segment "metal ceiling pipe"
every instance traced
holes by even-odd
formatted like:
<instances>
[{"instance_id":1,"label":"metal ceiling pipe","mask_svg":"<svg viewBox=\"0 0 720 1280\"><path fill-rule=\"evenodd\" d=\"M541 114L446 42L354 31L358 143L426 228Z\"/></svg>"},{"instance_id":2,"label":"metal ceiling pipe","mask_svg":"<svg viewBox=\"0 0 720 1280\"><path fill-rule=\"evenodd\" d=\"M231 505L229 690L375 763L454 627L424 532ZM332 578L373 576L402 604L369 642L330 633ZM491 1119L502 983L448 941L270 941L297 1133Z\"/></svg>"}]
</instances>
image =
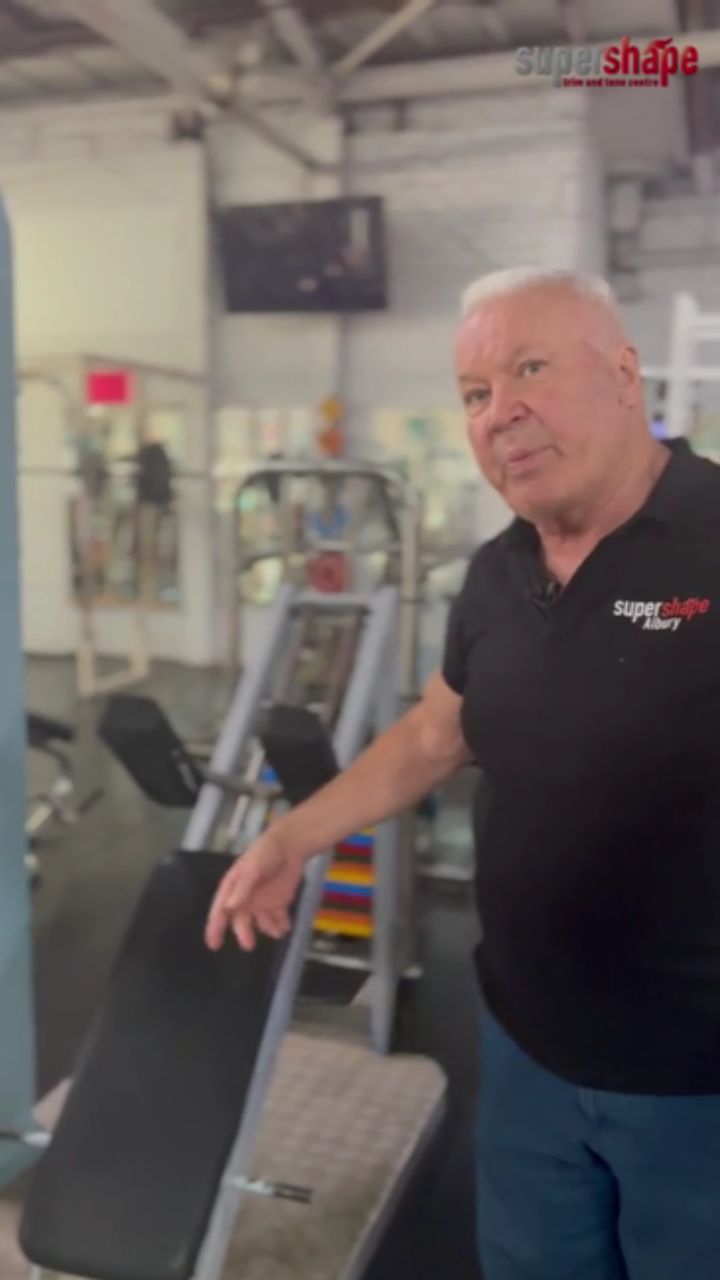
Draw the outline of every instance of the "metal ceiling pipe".
<instances>
[{"instance_id":1,"label":"metal ceiling pipe","mask_svg":"<svg viewBox=\"0 0 720 1280\"><path fill-rule=\"evenodd\" d=\"M222 68L202 46L194 44L174 22L158 11L150 0L62 0L62 8L66 14L101 36L106 42L119 49L166 81L180 94L192 99L202 93L209 79Z\"/></svg>"},{"instance_id":2,"label":"metal ceiling pipe","mask_svg":"<svg viewBox=\"0 0 720 1280\"><path fill-rule=\"evenodd\" d=\"M516 71L513 51L478 56L442 59L418 64L404 64L365 68L338 86L338 101L349 106L401 100L450 96L501 90L525 90L554 88L552 77L545 75L520 76ZM720 65L720 30L707 30L678 33L674 38L678 51L693 45L699 50L699 70ZM651 39L668 37L644 34L636 38L644 47ZM594 45L605 49L615 41L612 37Z\"/></svg>"},{"instance_id":3,"label":"metal ceiling pipe","mask_svg":"<svg viewBox=\"0 0 720 1280\"><path fill-rule=\"evenodd\" d=\"M297 5L290 0L259 0L260 8L268 17L274 31L279 39L301 67L309 73L323 72L324 62L320 48L312 29Z\"/></svg>"},{"instance_id":4,"label":"metal ceiling pipe","mask_svg":"<svg viewBox=\"0 0 720 1280\"><path fill-rule=\"evenodd\" d=\"M514 52L509 50L490 54L430 60L425 62L364 68L337 82L337 100L341 105L358 106L415 99L448 97L503 90L545 90L553 87L552 78L544 75L521 76L515 71ZM312 81L301 74L282 74L271 70L253 73L242 81L248 99L257 103L303 101L313 89ZM679 51L692 44L699 49L701 71L720 64L720 29L678 33L674 38ZM644 34L636 37L644 44L655 37ZM607 47L615 41L609 38L596 47Z\"/></svg>"},{"instance_id":5,"label":"metal ceiling pipe","mask_svg":"<svg viewBox=\"0 0 720 1280\"><path fill-rule=\"evenodd\" d=\"M437 0L410 0L401 10L382 23L355 47L334 64L332 69L335 76L344 77L349 75L424 14L435 4Z\"/></svg>"},{"instance_id":6,"label":"metal ceiling pipe","mask_svg":"<svg viewBox=\"0 0 720 1280\"><path fill-rule=\"evenodd\" d=\"M562 22L569 38L574 44L582 44L588 39L588 24L586 16L582 9L581 0L557 0Z\"/></svg>"},{"instance_id":7,"label":"metal ceiling pipe","mask_svg":"<svg viewBox=\"0 0 720 1280\"><path fill-rule=\"evenodd\" d=\"M233 114L268 143L306 169L315 172L336 172L338 167L321 161L260 114L256 106L238 98L234 70L226 66L201 45L194 42L171 20L158 10L150 0L63 0L64 11L97 33L104 39L167 82L186 104L187 109L205 113L214 105Z\"/></svg>"}]
</instances>

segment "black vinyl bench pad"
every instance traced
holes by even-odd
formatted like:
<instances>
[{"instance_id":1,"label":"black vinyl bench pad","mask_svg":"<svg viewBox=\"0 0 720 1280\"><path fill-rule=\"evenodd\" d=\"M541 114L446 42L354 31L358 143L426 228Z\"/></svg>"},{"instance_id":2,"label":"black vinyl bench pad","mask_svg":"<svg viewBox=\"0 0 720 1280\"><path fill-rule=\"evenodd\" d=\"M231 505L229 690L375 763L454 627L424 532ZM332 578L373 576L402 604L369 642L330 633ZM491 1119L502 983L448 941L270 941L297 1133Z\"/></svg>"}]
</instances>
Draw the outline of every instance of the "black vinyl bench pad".
<instances>
[{"instance_id":1,"label":"black vinyl bench pad","mask_svg":"<svg viewBox=\"0 0 720 1280\"><path fill-rule=\"evenodd\" d=\"M31 747L41 750L55 742L72 742L75 737L75 731L70 725L63 721L33 712L26 712L26 724L28 741Z\"/></svg>"},{"instance_id":2,"label":"black vinyl bench pad","mask_svg":"<svg viewBox=\"0 0 720 1280\"><path fill-rule=\"evenodd\" d=\"M215 891L233 859L222 854L178 852L161 864L150 878L120 950L106 996L83 1053L53 1140L35 1171L24 1210L20 1240L28 1259L42 1267L96 1280L191 1280L223 1173L235 1139L286 946L260 937L255 952L242 953L232 937L220 953L211 953L204 944L204 924Z\"/></svg>"}]
</instances>

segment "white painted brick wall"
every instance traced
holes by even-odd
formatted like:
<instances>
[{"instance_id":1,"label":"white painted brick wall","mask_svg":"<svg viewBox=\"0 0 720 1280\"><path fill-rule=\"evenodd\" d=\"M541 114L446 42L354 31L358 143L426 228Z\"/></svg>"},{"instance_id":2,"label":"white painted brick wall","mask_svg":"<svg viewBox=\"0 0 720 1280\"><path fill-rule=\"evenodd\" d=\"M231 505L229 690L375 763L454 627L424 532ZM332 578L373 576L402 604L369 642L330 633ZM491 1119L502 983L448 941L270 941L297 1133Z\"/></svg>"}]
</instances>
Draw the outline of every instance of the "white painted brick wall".
<instances>
[{"instance_id":1,"label":"white painted brick wall","mask_svg":"<svg viewBox=\"0 0 720 1280\"><path fill-rule=\"evenodd\" d=\"M586 94L512 94L413 104L406 110L404 132L392 132L394 114L380 109L355 113L357 133L342 141L336 122L286 112L277 121L328 160L346 156L350 191L385 196L387 212L391 307L387 313L340 320L335 317L227 317L215 297L211 367L216 404L313 407L329 391L341 389L349 403L351 431L361 452L370 416L380 408L424 409L454 407L457 395L450 375L450 352L460 290L477 273L521 262L594 266L603 232L597 168L585 121ZM161 103L132 103L109 108L6 117L0 135L0 185L14 186L16 202L39 206L44 194L50 210L71 173L92 168L100 184L140 211L134 233L141 237L143 217L155 227L157 211L172 193L171 158L180 153L167 143L167 116ZM209 162L215 199L221 203L323 197L340 193L338 181L307 176L296 165L234 124L215 130ZM117 342L151 346L149 317L137 306L116 329ZM171 282L161 304L166 319L170 299L175 334L187 333L193 305ZM202 259L205 228L188 232L176 270L180 281L188 276L187 263ZM31 306L40 338L45 339L42 290ZM195 302L204 316L206 301L199 278L195 284ZM79 344L79 333L66 326L67 343ZM178 195L180 219L190 195ZM108 239L108 271L112 271L112 238ZM198 542L198 566L208 550ZM174 338L161 348L168 356ZM106 349L112 335L102 334Z\"/></svg>"},{"instance_id":2,"label":"white painted brick wall","mask_svg":"<svg viewBox=\"0 0 720 1280\"><path fill-rule=\"evenodd\" d=\"M23 360L90 354L164 365L202 374L207 370L209 329L207 197L203 156L197 145L169 143L167 111L154 102L3 114L0 130L0 191L10 210L14 242L18 352ZM29 652L71 652L77 642L78 618L69 598L69 551L65 541L67 510L62 478L23 478L23 576L25 645ZM150 617L150 646L156 655L201 663L212 658L210 508L204 487L185 481L181 496L182 608ZM205 465L207 438L201 427L209 418L200 411L188 425L185 462L195 468ZM109 653L128 638L118 614L98 615L102 647ZM42 445L48 418L21 397L21 427ZM54 543L47 549L48 525L36 517L40 510L49 516Z\"/></svg>"},{"instance_id":3,"label":"white painted brick wall","mask_svg":"<svg viewBox=\"0 0 720 1280\"><path fill-rule=\"evenodd\" d=\"M602 218L597 172L586 124L587 96L567 91L561 94L496 94L458 100L418 102L406 107L403 131L393 131L394 112L375 107L353 112L354 133L345 141L349 193L382 196L386 201L390 304L389 312L349 318L225 318L219 322L216 369L220 401L279 407L311 404L339 386L349 404L351 430L361 451L370 415L381 407L440 408L456 404L450 371L450 350L459 294L466 283L482 271L526 261L541 264L598 266ZM332 195L330 186L308 178L282 156L228 125L216 135L213 157L214 184L222 203ZM313 128L306 119L298 127L305 143L340 151L340 137L333 138L326 120ZM286 113L277 122L290 129L293 118Z\"/></svg>"},{"instance_id":4,"label":"white painted brick wall","mask_svg":"<svg viewBox=\"0 0 720 1280\"><path fill-rule=\"evenodd\" d=\"M637 280L638 300L624 304L623 310L630 330L639 348L642 360L648 364L664 364L669 354L671 313L674 295L679 292L691 292L704 310L720 311L720 196L708 197L686 195L648 200L645 204L639 246L639 260L642 264Z\"/></svg>"},{"instance_id":5,"label":"white painted brick wall","mask_svg":"<svg viewBox=\"0 0 720 1280\"><path fill-rule=\"evenodd\" d=\"M588 204L598 193L587 181L590 152L582 96L566 93L538 96L508 95L478 98L476 102L419 104L413 108L410 131L403 133L360 133L349 140L349 167L353 192L382 194L386 202L389 252L391 309L385 314L350 320L346 353L346 391L355 435L361 446L376 407L444 408L457 402L450 369L450 351L460 292L477 274L525 262L541 265L597 266L587 260Z\"/></svg>"},{"instance_id":6,"label":"white painted brick wall","mask_svg":"<svg viewBox=\"0 0 720 1280\"><path fill-rule=\"evenodd\" d=\"M215 404L281 408L318 404L337 384L340 330L335 316L261 316L229 315L224 312L221 283L216 281L214 392ZM311 173L237 123L225 122L211 130L210 159L214 204L220 207L251 203L331 198L339 193L339 181L333 175ZM341 156L342 141L339 121L326 117L312 117L276 111L271 114L274 125L321 160L335 164Z\"/></svg>"}]
</instances>

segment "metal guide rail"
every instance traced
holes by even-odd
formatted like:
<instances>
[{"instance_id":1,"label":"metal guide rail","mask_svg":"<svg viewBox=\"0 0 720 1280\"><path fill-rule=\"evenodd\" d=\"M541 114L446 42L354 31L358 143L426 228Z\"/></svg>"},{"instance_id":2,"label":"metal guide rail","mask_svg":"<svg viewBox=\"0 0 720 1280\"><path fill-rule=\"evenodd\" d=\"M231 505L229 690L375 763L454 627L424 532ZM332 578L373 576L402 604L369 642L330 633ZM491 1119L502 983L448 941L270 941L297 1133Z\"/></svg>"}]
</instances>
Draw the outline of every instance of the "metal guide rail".
<instances>
[{"instance_id":1,"label":"metal guide rail","mask_svg":"<svg viewBox=\"0 0 720 1280\"><path fill-rule=\"evenodd\" d=\"M284 649L288 633L318 613L319 603L285 587L277 599L262 656L239 685L208 768L197 773L197 800L179 853L161 865L147 887L120 954L110 986L52 1139L40 1161L23 1214L20 1241L36 1266L99 1280L220 1280L222 1275L285 1276L282 1267L259 1265L266 1248L259 1237L242 1233L262 1205L279 1201L302 1213L316 1197L302 1170L314 1181L325 1211L337 1214L344 1182L348 1206L357 1203L356 1181L368 1186L362 1153L348 1163L353 1146L353 1088L367 1076L364 1133L391 1134L386 1161L370 1161L372 1191L361 1217L342 1211L343 1231L314 1226L315 1275L357 1277L404 1180L441 1115L444 1084L438 1069L419 1060L388 1061L373 1083L370 1051L324 1038L286 1038L332 851L319 855L309 863L289 939L278 945L267 940L249 956L230 943L215 957L203 947L200 924L230 857L213 851L221 824L232 854L240 854L272 797L251 788L241 764L264 708L290 735L284 744L266 730L259 734L295 803L333 769L345 767L394 713L397 591L386 585L364 601L342 697L337 676L330 682L321 714L271 701L289 685L292 668ZM371 1042L380 1055L388 1052L401 970L397 936L397 823L381 823L372 956ZM281 1124L289 1139L287 1171L257 1166L276 1146L257 1142L287 1097L296 1097L299 1114ZM325 1111L326 1144L319 1164L303 1165L310 1102L299 1101L308 1085ZM359 614L359 600L327 602L335 616ZM228 795L245 810L225 827L222 811ZM398 1103L397 1088L409 1095L413 1080L417 1103L405 1113ZM335 700L332 747L322 715L329 721ZM186 1128L195 1135L188 1148L177 1140ZM41 1147L39 1133L16 1137ZM292 1274L309 1274L299 1258ZM338 644L346 666L351 647ZM277 1063L277 1087L267 1103Z\"/></svg>"},{"instance_id":2,"label":"metal guide rail","mask_svg":"<svg viewBox=\"0 0 720 1280\"><path fill-rule=\"evenodd\" d=\"M247 604L247 571L262 559L280 559L283 579L300 588L319 586L318 595L368 590L360 568L371 557L384 560L375 577L375 585L391 584L398 587L400 599L400 696L411 701L417 694L417 644L423 570L421 553L422 507L420 496L392 469L364 462L283 460L242 471L231 467L216 467L215 481L233 484L227 576L228 666L235 672L242 663L242 613ZM260 486L270 491L274 513L275 536L265 546L253 541L245 505L246 495ZM302 494L293 491L302 482Z\"/></svg>"}]
</instances>

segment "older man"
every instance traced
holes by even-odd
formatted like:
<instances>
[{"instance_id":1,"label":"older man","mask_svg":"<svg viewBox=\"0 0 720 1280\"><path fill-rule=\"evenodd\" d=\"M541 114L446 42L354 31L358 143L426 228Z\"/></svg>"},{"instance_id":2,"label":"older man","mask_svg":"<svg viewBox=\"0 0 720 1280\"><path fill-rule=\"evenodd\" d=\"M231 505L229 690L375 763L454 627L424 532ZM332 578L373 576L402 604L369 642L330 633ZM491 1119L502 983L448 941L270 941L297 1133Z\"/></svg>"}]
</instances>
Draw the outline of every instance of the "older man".
<instances>
[{"instance_id":1,"label":"older man","mask_svg":"<svg viewBox=\"0 0 720 1280\"><path fill-rule=\"evenodd\" d=\"M468 291L455 354L472 448L482 471L517 515L509 528L475 555L450 618L442 670L432 677L421 701L332 784L265 834L227 876L208 922L208 944L216 948L231 925L241 946L253 946L255 928L280 937L306 859L350 832L411 805L465 761L476 759L491 784L490 814L475 821L478 905L485 930L477 968L488 1011L483 1030L483 1083L478 1129L480 1251L486 1280L716 1280L720 1267L720 470L678 442L671 448L653 438L646 419L639 367L605 283L564 273L517 270L487 278Z\"/></svg>"}]
</instances>

